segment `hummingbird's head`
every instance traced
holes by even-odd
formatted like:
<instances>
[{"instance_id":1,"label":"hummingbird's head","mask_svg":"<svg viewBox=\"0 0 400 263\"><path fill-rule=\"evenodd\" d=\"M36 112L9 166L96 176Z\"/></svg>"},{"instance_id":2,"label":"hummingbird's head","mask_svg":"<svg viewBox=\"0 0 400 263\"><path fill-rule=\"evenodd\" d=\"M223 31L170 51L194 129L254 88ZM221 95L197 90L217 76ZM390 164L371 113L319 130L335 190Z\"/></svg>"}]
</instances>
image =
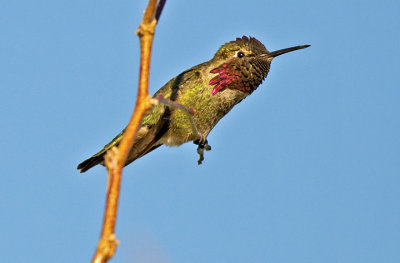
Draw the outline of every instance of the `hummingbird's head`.
<instances>
[{"instance_id":1,"label":"hummingbird's head","mask_svg":"<svg viewBox=\"0 0 400 263\"><path fill-rule=\"evenodd\" d=\"M270 64L273 58L285 53L308 47L310 45L297 46L272 52L269 52L261 42L252 37L243 36L242 38L238 38L234 41L229 42L221 46L220 48L214 56L213 60L219 62L217 67L210 71L210 73L218 74L210 80L209 85L215 85L212 91L213 95L226 88L232 89L236 89L249 94L255 90L260 85L267 75L270 68Z\"/></svg>"}]
</instances>

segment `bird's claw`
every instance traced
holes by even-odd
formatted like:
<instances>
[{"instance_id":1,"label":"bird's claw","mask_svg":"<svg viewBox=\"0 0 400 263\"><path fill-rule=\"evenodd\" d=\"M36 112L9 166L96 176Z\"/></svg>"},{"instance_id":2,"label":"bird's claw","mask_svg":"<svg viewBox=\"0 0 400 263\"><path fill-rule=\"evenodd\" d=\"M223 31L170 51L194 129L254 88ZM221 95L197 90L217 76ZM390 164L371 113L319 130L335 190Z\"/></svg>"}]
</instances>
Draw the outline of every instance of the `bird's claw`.
<instances>
[{"instance_id":1,"label":"bird's claw","mask_svg":"<svg viewBox=\"0 0 400 263\"><path fill-rule=\"evenodd\" d=\"M207 151L211 150L211 146L209 145L207 139L203 136L199 136L201 137L193 142L193 143L199 146L198 147L198 148L202 148L206 150Z\"/></svg>"},{"instance_id":2,"label":"bird's claw","mask_svg":"<svg viewBox=\"0 0 400 263\"><path fill-rule=\"evenodd\" d=\"M199 158L198 163L200 165L204 159L204 150L209 151L211 150L211 146L208 143L207 139L205 137L201 136L199 136L201 137L197 140L193 142L193 143L198 145L197 152L199 154Z\"/></svg>"},{"instance_id":3,"label":"bird's claw","mask_svg":"<svg viewBox=\"0 0 400 263\"><path fill-rule=\"evenodd\" d=\"M199 155L198 165L201 165L203 160L204 160L204 148L199 148L198 146L197 151L197 152Z\"/></svg>"}]
</instances>

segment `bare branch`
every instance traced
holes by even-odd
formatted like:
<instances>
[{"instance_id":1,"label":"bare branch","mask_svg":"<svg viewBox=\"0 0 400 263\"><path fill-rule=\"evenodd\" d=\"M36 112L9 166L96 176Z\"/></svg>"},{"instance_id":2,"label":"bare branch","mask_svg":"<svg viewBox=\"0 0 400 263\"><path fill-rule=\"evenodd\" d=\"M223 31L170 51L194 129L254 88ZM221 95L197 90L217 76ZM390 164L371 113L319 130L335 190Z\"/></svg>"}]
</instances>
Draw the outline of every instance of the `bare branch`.
<instances>
[{"instance_id":1,"label":"bare branch","mask_svg":"<svg viewBox=\"0 0 400 263\"><path fill-rule=\"evenodd\" d=\"M152 107L151 99L148 92L149 74L151 50L156 23L156 18L159 19L166 0L161 0L157 7L157 0L149 0L149 2L138 30L135 32L139 35L141 50L141 57L138 93L135 108L118 149L114 147L106 154L106 166L108 170L108 181L105 210L101 235L96 252L91 263L102 263L106 262L114 255L118 242L114 234L122 173L122 169L137 131L146 111Z\"/></svg>"}]
</instances>

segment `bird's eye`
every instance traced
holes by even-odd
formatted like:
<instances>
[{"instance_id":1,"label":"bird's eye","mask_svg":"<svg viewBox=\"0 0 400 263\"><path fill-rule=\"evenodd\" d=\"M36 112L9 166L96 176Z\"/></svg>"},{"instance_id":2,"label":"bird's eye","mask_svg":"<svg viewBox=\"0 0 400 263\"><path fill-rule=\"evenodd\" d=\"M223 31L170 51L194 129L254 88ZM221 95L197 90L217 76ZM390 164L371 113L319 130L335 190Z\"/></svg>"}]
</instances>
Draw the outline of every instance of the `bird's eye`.
<instances>
[{"instance_id":1,"label":"bird's eye","mask_svg":"<svg viewBox=\"0 0 400 263\"><path fill-rule=\"evenodd\" d=\"M245 56L244 52L240 51L237 53L237 57L240 58L244 57Z\"/></svg>"}]
</instances>

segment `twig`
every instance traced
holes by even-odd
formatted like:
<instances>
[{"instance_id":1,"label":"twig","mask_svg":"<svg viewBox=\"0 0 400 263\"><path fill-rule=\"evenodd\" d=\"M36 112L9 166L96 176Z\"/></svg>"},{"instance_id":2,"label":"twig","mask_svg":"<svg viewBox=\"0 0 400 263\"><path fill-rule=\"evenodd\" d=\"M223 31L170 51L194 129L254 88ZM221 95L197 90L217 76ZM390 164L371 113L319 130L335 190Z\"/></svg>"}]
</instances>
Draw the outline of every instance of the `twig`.
<instances>
[{"instance_id":1,"label":"twig","mask_svg":"<svg viewBox=\"0 0 400 263\"><path fill-rule=\"evenodd\" d=\"M114 147L106 154L106 166L108 170L108 181L105 210L102 230L97 249L91 263L102 263L106 262L114 255L118 242L114 234L116 219L121 180L122 170L126 159L137 131L142 120L144 113L152 107L151 99L148 92L149 69L150 65L151 50L155 28L166 0L162 0L157 4L157 0L150 0L144 14L142 21L136 33L139 36L141 49L141 57L138 93L135 108L118 149Z\"/></svg>"},{"instance_id":2,"label":"twig","mask_svg":"<svg viewBox=\"0 0 400 263\"><path fill-rule=\"evenodd\" d=\"M159 94L156 98L156 99L159 103L163 103L164 104L172 107L173 108L180 109L189 114L190 114L190 116L194 115L196 112L196 110L192 108L189 108L181 104L166 98L161 94Z\"/></svg>"},{"instance_id":3,"label":"twig","mask_svg":"<svg viewBox=\"0 0 400 263\"><path fill-rule=\"evenodd\" d=\"M160 18L163 8L166 2L166 0L159 0L159 1L156 12L155 17L155 18L157 21L158 22Z\"/></svg>"}]
</instances>

